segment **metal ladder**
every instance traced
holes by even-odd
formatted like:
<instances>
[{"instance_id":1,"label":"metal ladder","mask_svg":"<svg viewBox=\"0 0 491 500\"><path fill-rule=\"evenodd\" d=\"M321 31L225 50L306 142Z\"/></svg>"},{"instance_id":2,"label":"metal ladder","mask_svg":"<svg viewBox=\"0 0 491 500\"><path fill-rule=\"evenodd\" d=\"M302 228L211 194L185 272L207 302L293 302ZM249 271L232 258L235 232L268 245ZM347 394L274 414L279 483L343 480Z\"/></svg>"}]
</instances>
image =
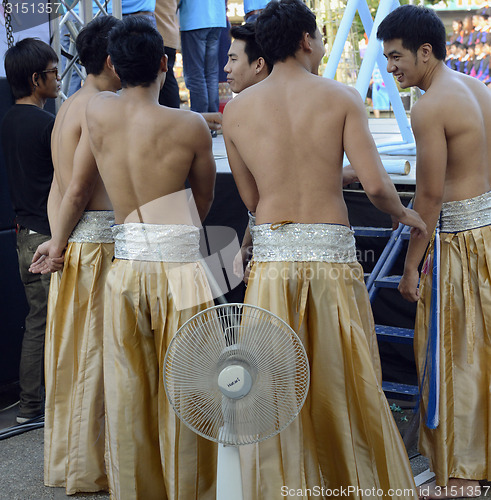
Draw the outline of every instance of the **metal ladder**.
<instances>
[{"instance_id":1,"label":"metal ladder","mask_svg":"<svg viewBox=\"0 0 491 500\"><path fill-rule=\"evenodd\" d=\"M362 237L388 238L388 241L366 282L370 300L372 304L381 288L397 288L401 277L389 274L402 249L405 240L409 240L410 228L401 224L394 232L391 228L371 227L354 227L355 236ZM375 325L377 339L382 342L399 343L412 345L415 330L411 329L382 325ZM414 385L383 381L382 388L388 397L408 401L416 401L418 397L418 387Z\"/></svg>"}]
</instances>

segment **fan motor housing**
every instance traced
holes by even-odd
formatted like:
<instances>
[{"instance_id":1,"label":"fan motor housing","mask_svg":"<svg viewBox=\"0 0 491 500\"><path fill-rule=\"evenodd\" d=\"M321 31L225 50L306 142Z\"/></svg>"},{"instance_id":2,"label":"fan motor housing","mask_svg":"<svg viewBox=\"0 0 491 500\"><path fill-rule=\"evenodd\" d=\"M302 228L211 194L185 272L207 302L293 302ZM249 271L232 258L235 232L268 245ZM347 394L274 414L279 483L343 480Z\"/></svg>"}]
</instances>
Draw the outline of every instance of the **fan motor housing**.
<instances>
[{"instance_id":1,"label":"fan motor housing","mask_svg":"<svg viewBox=\"0 0 491 500\"><path fill-rule=\"evenodd\" d=\"M227 397L234 399L238 399L243 397L249 393L253 383L252 378L248 370L244 366L234 363L222 369L218 377L218 384L221 391Z\"/></svg>"}]
</instances>

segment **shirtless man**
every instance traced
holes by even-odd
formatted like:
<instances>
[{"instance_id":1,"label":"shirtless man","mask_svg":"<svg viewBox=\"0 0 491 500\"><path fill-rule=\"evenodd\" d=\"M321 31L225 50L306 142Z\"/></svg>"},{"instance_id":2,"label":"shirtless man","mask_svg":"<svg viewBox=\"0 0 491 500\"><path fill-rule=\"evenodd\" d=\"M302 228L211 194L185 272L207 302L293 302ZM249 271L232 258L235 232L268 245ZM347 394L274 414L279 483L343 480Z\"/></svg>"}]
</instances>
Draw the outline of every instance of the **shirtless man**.
<instances>
[{"instance_id":1,"label":"shirtless man","mask_svg":"<svg viewBox=\"0 0 491 500\"><path fill-rule=\"evenodd\" d=\"M316 487L348 492L351 498L365 498L375 487L377 498L388 495L391 488L399 488L399 496L393 493L391 498L416 499L417 495L407 455L371 361L370 348L376 342L372 314L360 264L356 260L355 243L342 194L342 164L345 151L367 194L376 207L390 214L395 225L401 222L415 227L418 234L425 234L425 225L417 214L403 206L381 162L369 130L363 102L356 90L315 75L324 51L322 37L316 25L315 15L299 0L284 0L269 3L256 22L257 38L265 54L274 64L271 76L247 89L227 104L224 115L223 128L230 165L243 201L249 210L256 213L257 224L252 230L254 245L253 263L245 302L268 309L282 318L299 334L309 356L311 375L309 396L299 417L279 436L241 450L246 499L280 498L280 494Z\"/></svg>"},{"instance_id":2,"label":"shirtless man","mask_svg":"<svg viewBox=\"0 0 491 500\"><path fill-rule=\"evenodd\" d=\"M80 33L77 39L77 51L88 75L84 85L61 106L56 118L52 136L52 153L55 176L53 192L57 187L63 199L60 206L49 209L52 239L38 248L30 271L46 273L62 266L64 250L68 241L63 272L53 275L49 296L46 347L45 482L46 486L65 486L68 495L78 492L91 492L108 489L104 460L104 419L102 359L102 341L104 281L113 255L113 240L110 228L114 221L112 207L96 168L87 137L85 122L85 109L90 98L103 90L117 91L121 82L107 61L107 38L109 31L120 21L110 16L103 16L89 23Z\"/></svg>"},{"instance_id":3,"label":"shirtless man","mask_svg":"<svg viewBox=\"0 0 491 500\"><path fill-rule=\"evenodd\" d=\"M196 113L163 107L158 104L159 92L165 80L166 62L162 37L145 19L136 16L124 19L110 34L108 52L123 86L120 96L105 92L92 97L86 112L91 147L115 212L115 259L106 281L104 344L104 375L106 394L108 469L112 498L125 500L190 499L210 500L215 498L216 446L180 423L165 395L162 374L165 352L174 334L185 321L210 304L211 293L199 259L199 225L209 211L213 198L215 171L211 137L204 119ZM194 217L185 189L186 178L190 185L199 218Z\"/></svg>"},{"instance_id":4,"label":"shirtless man","mask_svg":"<svg viewBox=\"0 0 491 500\"><path fill-rule=\"evenodd\" d=\"M224 68L230 88L235 93L239 93L253 85L262 81L270 74L273 66L264 56L261 48L255 38L256 29L254 21L242 25L232 26L230 33L233 39L228 54L228 61ZM234 271L237 275L242 276L244 266L249 262L252 255L252 240L249 225L244 234L240 252L234 262ZM357 177L351 166L343 168L343 185L349 184L356 181ZM244 275L244 280L247 284L250 268L248 266ZM253 220L254 215L249 213L250 220Z\"/></svg>"},{"instance_id":5,"label":"shirtless man","mask_svg":"<svg viewBox=\"0 0 491 500\"><path fill-rule=\"evenodd\" d=\"M491 375L491 317L488 255L491 242L491 203L490 184L491 162L491 94L482 82L445 67L445 28L434 12L423 7L405 6L394 10L380 25L376 36L383 41L388 71L394 75L402 88L417 86L425 92L412 109L411 119L417 147L417 176L414 207L421 215L431 235L437 226L437 233L431 242L418 289L418 266L424 257L430 238L411 237L399 290L408 301L418 301L414 342L418 373L423 392L421 409L420 450L429 458L437 481L420 489L422 498L479 497L479 479L491 479L490 433L489 382ZM438 314L431 297L433 280L435 283L435 298L439 294L440 302ZM429 397L427 383L431 385L434 379L437 390ZM430 366L440 373L439 386L430 371ZM441 278L433 279L432 269ZM440 261L434 258L436 248ZM427 358L428 345L432 354ZM435 361L439 354L440 366Z\"/></svg>"}]
</instances>

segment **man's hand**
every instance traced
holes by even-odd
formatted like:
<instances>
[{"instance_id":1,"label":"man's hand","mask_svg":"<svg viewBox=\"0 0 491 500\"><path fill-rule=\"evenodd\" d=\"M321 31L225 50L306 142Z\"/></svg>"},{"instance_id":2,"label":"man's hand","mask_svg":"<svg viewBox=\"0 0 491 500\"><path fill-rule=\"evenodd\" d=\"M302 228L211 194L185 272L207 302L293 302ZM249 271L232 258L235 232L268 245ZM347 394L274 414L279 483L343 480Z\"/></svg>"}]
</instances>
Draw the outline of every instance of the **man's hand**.
<instances>
[{"instance_id":1,"label":"man's hand","mask_svg":"<svg viewBox=\"0 0 491 500\"><path fill-rule=\"evenodd\" d=\"M47 274L51 272L55 272L60 270L63 268L64 258L64 249L60 251L60 250L54 247L51 239L39 245L33 257L31 266L28 270L32 273L36 273Z\"/></svg>"},{"instance_id":2,"label":"man's hand","mask_svg":"<svg viewBox=\"0 0 491 500\"><path fill-rule=\"evenodd\" d=\"M391 215L393 225L392 226L393 230L397 229L399 223L406 225L411 227L411 235L422 238L427 238L427 232L426 225L417 212L411 209L404 208L402 214L399 218Z\"/></svg>"},{"instance_id":3,"label":"man's hand","mask_svg":"<svg viewBox=\"0 0 491 500\"><path fill-rule=\"evenodd\" d=\"M236 255L234 259L233 266L233 271L236 276L243 279L246 284L248 283L248 279L250 272L250 261L252 257L252 246L248 246L244 247L241 247L240 251Z\"/></svg>"},{"instance_id":4,"label":"man's hand","mask_svg":"<svg viewBox=\"0 0 491 500\"><path fill-rule=\"evenodd\" d=\"M345 166L342 171L343 179L343 186L345 186L355 182L359 182L359 180L354 168L350 165Z\"/></svg>"},{"instance_id":5,"label":"man's hand","mask_svg":"<svg viewBox=\"0 0 491 500\"><path fill-rule=\"evenodd\" d=\"M211 112L209 113L201 113L202 115L205 119L210 130L212 131L216 131L221 130L222 126L222 114L219 112Z\"/></svg>"},{"instance_id":6,"label":"man's hand","mask_svg":"<svg viewBox=\"0 0 491 500\"><path fill-rule=\"evenodd\" d=\"M406 270L405 268L404 273L398 286L399 291L403 297L405 299L410 302L415 302L420 299L420 295L418 286L419 280L419 273L417 269L411 270Z\"/></svg>"}]
</instances>

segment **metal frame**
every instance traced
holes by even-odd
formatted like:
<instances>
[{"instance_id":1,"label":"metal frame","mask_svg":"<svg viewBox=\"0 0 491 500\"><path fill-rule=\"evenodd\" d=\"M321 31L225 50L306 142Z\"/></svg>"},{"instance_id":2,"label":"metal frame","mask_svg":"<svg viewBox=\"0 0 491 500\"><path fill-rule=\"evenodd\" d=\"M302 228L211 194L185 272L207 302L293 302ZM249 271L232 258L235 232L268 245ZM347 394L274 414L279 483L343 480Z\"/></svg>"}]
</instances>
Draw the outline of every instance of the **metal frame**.
<instances>
[{"instance_id":1,"label":"metal frame","mask_svg":"<svg viewBox=\"0 0 491 500\"><path fill-rule=\"evenodd\" d=\"M60 94L56 101L56 107L59 108L64 100L66 100L73 69L77 72L83 81L86 77L85 68L80 68L75 64L77 60L77 54L74 40L76 39L80 30L94 18L103 15L108 15L107 8L110 2L112 7L112 16L122 19L122 5L121 0L102 0L75 0L71 3L70 0L59 0L65 10L65 14L61 16L53 17L50 20L51 44L58 56L60 63L63 59L65 63L62 65L64 68L61 74L61 89ZM60 33L64 26L70 34L71 41L68 52L72 58L70 59L64 56L62 52L61 38ZM79 15L73 10L76 5L80 5ZM99 9L94 16L93 10L94 6Z\"/></svg>"},{"instance_id":2,"label":"metal frame","mask_svg":"<svg viewBox=\"0 0 491 500\"><path fill-rule=\"evenodd\" d=\"M327 78L334 78L341 58L345 43L348 37L357 10L369 39L368 44L355 87L363 98L366 97L371 77L375 64L377 63L385 83L403 141L389 143L378 146L379 152L395 152L403 146L405 155L409 152L415 153L415 141L399 92L392 76L387 72L385 59L381 45L376 36L377 29L381 21L393 10L399 6L399 0L381 0L374 20L373 21L366 0L348 0L344 15L338 30L323 76Z\"/></svg>"}]
</instances>

